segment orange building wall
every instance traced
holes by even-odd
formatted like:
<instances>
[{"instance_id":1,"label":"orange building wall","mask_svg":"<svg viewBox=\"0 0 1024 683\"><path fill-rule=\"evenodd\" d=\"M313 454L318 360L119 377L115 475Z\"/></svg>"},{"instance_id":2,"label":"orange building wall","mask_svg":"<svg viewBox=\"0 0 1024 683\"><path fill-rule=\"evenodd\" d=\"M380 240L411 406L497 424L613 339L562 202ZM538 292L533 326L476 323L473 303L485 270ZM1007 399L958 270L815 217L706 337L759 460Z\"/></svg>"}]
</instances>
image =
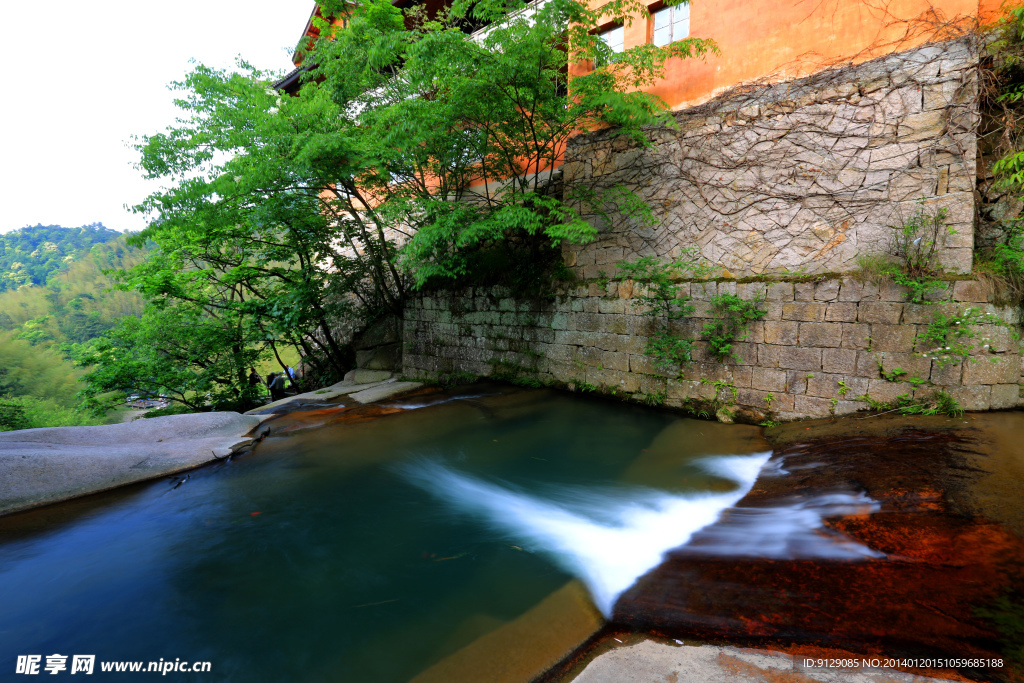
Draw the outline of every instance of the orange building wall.
<instances>
[{"instance_id":1,"label":"orange building wall","mask_svg":"<svg viewBox=\"0 0 1024 683\"><path fill-rule=\"evenodd\" d=\"M884 5L883 0L693 0L690 9L690 36L715 40L721 51L720 56L709 55L705 61L673 59L667 64L664 81L649 90L663 99L674 110L702 103L737 85L762 80L783 81L808 75L840 63L859 63L890 53L910 49L934 40L953 36L936 31L936 22L956 22L966 27L993 20L999 9L999 0L938 0L933 4L923 0L895 0ZM625 49L648 42L651 29L649 20L640 19L625 27Z\"/></svg>"}]
</instances>

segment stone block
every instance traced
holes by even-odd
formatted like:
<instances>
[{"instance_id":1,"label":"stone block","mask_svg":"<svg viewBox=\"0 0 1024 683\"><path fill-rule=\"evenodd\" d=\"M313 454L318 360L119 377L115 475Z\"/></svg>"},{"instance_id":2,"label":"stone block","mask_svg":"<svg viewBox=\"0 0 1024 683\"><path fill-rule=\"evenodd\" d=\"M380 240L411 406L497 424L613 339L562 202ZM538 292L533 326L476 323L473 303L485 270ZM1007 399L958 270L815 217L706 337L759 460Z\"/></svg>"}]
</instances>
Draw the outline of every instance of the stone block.
<instances>
[{"instance_id":1,"label":"stone block","mask_svg":"<svg viewBox=\"0 0 1024 683\"><path fill-rule=\"evenodd\" d=\"M760 363L763 367L783 369L821 371L821 362L822 350L818 348L800 348L765 344L759 348L759 357Z\"/></svg>"},{"instance_id":2,"label":"stone block","mask_svg":"<svg viewBox=\"0 0 1024 683\"><path fill-rule=\"evenodd\" d=\"M762 319L766 321L777 321L782 319L783 307L787 304L776 302L767 302L764 307L767 312Z\"/></svg>"},{"instance_id":3,"label":"stone block","mask_svg":"<svg viewBox=\"0 0 1024 683\"><path fill-rule=\"evenodd\" d=\"M782 319L787 320L810 322L824 322L827 309L827 304L815 302L796 302L792 303L787 303L782 305Z\"/></svg>"},{"instance_id":4,"label":"stone block","mask_svg":"<svg viewBox=\"0 0 1024 683\"><path fill-rule=\"evenodd\" d=\"M767 300L777 302L792 302L794 299L794 288L792 283L784 282L780 283L773 283L769 284L767 292Z\"/></svg>"},{"instance_id":5,"label":"stone block","mask_svg":"<svg viewBox=\"0 0 1024 683\"><path fill-rule=\"evenodd\" d=\"M825 320L829 322L857 322L858 304L851 302L836 302L829 304L826 310Z\"/></svg>"},{"instance_id":6,"label":"stone block","mask_svg":"<svg viewBox=\"0 0 1024 683\"><path fill-rule=\"evenodd\" d=\"M569 322L569 329L573 329L584 332L597 332L602 330L602 324L601 317L596 313L585 313L577 313L572 315Z\"/></svg>"},{"instance_id":7,"label":"stone block","mask_svg":"<svg viewBox=\"0 0 1024 683\"><path fill-rule=\"evenodd\" d=\"M872 324L871 329L871 349L874 351L908 353L913 350L916 336L916 328L912 326L902 325Z\"/></svg>"},{"instance_id":8,"label":"stone block","mask_svg":"<svg viewBox=\"0 0 1024 683\"><path fill-rule=\"evenodd\" d=\"M767 296L768 284L764 282L751 282L747 283L737 283L736 288L736 295L746 300L765 300Z\"/></svg>"},{"instance_id":9,"label":"stone block","mask_svg":"<svg viewBox=\"0 0 1024 683\"><path fill-rule=\"evenodd\" d=\"M879 287L879 293L878 297L880 301L891 302L902 302L907 300L908 296L908 290L905 286L899 285L887 280L881 283Z\"/></svg>"},{"instance_id":10,"label":"stone block","mask_svg":"<svg viewBox=\"0 0 1024 683\"><path fill-rule=\"evenodd\" d=\"M799 323L799 337L798 344L802 347L838 347L841 345L842 333L842 325L834 323L805 323Z\"/></svg>"},{"instance_id":11,"label":"stone block","mask_svg":"<svg viewBox=\"0 0 1024 683\"><path fill-rule=\"evenodd\" d=\"M624 301L621 299L611 299L603 298L599 300L599 306L598 311L602 314L624 314Z\"/></svg>"},{"instance_id":12,"label":"stone block","mask_svg":"<svg viewBox=\"0 0 1024 683\"><path fill-rule=\"evenodd\" d=\"M892 373L897 370L903 370L906 374L900 376L904 379L916 378L923 380L929 380L931 371L931 360L911 353L882 353L880 357L884 373Z\"/></svg>"},{"instance_id":13,"label":"stone block","mask_svg":"<svg viewBox=\"0 0 1024 683\"><path fill-rule=\"evenodd\" d=\"M967 385L957 387L950 387L945 390L955 398L962 408L966 410L989 410L991 403L992 385Z\"/></svg>"},{"instance_id":14,"label":"stone block","mask_svg":"<svg viewBox=\"0 0 1024 683\"><path fill-rule=\"evenodd\" d=\"M899 324L902 313L903 305L899 303L885 302L863 302L859 305L858 314L858 322L863 323Z\"/></svg>"},{"instance_id":15,"label":"stone block","mask_svg":"<svg viewBox=\"0 0 1024 683\"><path fill-rule=\"evenodd\" d=\"M864 324L844 324L842 332L842 340L841 347L845 349L867 349L870 344L870 325Z\"/></svg>"},{"instance_id":16,"label":"stone block","mask_svg":"<svg viewBox=\"0 0 1024 683\"><path fill-rule=\"evenodd\" d=\"M970 358L965 364L962 381L965 385L983 385L1016 383L1020 377L1017 357L995 357Z\"/></svg>"},{"instance_id":17,"label":"stone block","mask_svg":"<svg viewBox=\"0 0 1024 683\"><path fill-rule=\"evenodd\" d=\"M819 301L834 301L838 299L841 286L840 280L836 279L830 279L819 282L815 286L813 299Z\"/></svg>"},{"instance_id":18,"label":"stone block","mask_svg":"<svg viewBox=\"0 0 1024 683\"><path fill-rule=\"evenodd\" d=\"M628 354L606 351L592 347L584 347L581 351L580 356L584 363L589 366L596 367L600 369L608 369L617 370L623 372L628 372L630 368Z\"/></svg>"},{"instance_id":19,"label":"stone block","mask_svg":"<svg viewBox=\"0 0 1024 683\"><path fill-rule=\"evenodd\" d=\"M995 353L1016 352L1020 345L1020 340L1014 338L1017 333L1016 327L1001 327L989 325L975 327L978 336L975 340L977 344L976 352L980 354Z\"/></svg>"},{"instance_id":20,"label":"stone block","mask_svg":"<svg viewBox=\"0 0 1024 683\"><path fill-rule=\"evenodd\" d=\"M945 315L950 315L956 313L956 306L953 304L936 304L932 305L924 304L905 304L902 320L904 324L927 324L931 323L937 313L941 312Z\"/></svg>"},{"instance_id":21,"label":"stone block","mask_svg":"<svg viewBox=\"0 0 1024 683\"><path fill-rule=\"evenodd\" d=\"M807 383L809 379L814 374L804 371L790 370L786 372L786 393L794 395L802 394L806 394Z\"/></svg>"},{"instance_id":22,"label":"stone block","mask_svg":"<svg viewBox=\"0 0 1024 683\"><path fill-rule=\"evenodd\" d=\"M621 314L601 314L600 319L601 331L607 333L620 335L624 335L628 333L628 317ZM618 300L620 304L622 300Z\"/></svg>"},{"instance_id":23,"label":"stone block","mask_svg":"<svg viewBox=\"0 0 1024 683\"><path fill-rule=\"evenodd\" d=\"M574 330L555 330L554 344L558 344L576 346L582 346L587 345L588 341L585 333Z\"/></svg>"},{"instance_id":24,"label":"stone block","mask_svg":"<svg viewBox=\"0 0 1024 683\"><path fill-rule=\"evenodd\" d=\"M799 282L794 284L794 299L798 302L807 302L815 300L815 284L812 282Z\"/></svg>"},{"instance_id":25,"label":"stone block","mask_svg":"<svg viewBox=\"0 0 1024 683\"><path fill-rule=\"evenodd\" d=\"M838 382L844 380L844 376L836 374L827 374L821 373L807 379L806 390L806 394L812 396L828 398L839 397L838 391L841 388Z\"/></svg>"},{"instance_id":26,"label":"stone block","mask_svg":"<svg viewBox=\"0 0 1024 683\"><path fill-rule=\"evenodd\" d=\"M963 280L955 282L953 290L953 300L963 302L974 302L983 303L988 301L989 294L988 289L982 282L975 280Z\"/></svg>"},{"instance_id":27,"label":"stone block","mask_svg":"<svg viewBox=\"0 0 1024 683\"><path fill-rule=\"evenodd\" d=\"M755 321L750 323L744 336L744 341L751 343L764 343L764 321Z\"/></svg>"},{"instance_id":28,"label":"stone block","mask_svg":"<svg viewBox=\"0 0 1024 683\"><path fill-rule=\"evenodd\" d=\"M746 366L735 366L732 368L733 382L737 387L750 387L752 379L753 365L748 365Z\"/></svg>"},{"instance_id":29,"label":"stone block","mask_svg":"<svg viewBox=\"0 0 1024 683\"><path fill-rule=\"evenodd\" d=\"M910 115L905 117L900 121L898 131L898 139L900 143L917 142L935 139L941 136L946 126L946 110L931 110Z\"/></svg>"},{"instance_id":30,"label":"stone block","mask_svg":"<svg viewBox=\"0 0 1024 683\"><path fill-rule=\"evenodd\" d=\"M990 409L1005 409L1017 407L1020 403L1020 389L1019 384L1002 384L992 385L991 391L990 404Z\"/></svg>"},{"instance_id":31,"label":"stone block","mask_svg":"<svg viewBox=\"0 0 1024 683\"><path fill-rule=\"evenodd\" d=\"M909 394L913 395L915 387L909 384L901 382L891 382L881 379L873 379L868 382L867 396L877 401L889 403L894 401L901 396Z\"/></svg>"},{"instance_id":32,"label":"stone block","mask_svg":"<svg viewBox=\"0 0 1024 683\"><path fill-rule=\"evenodd\" d=\"M862 286L860 282L852 278L843 278L841 281L841 287L838 295L837 300L843 302L857 302L861 301L862 296Z\"/></svg>"},{"instance_id":33,"label":"stone block","mask_svg":"<svg viewBox=\"0 0 1024 683\"><path fill-rule=\"evenodd\" d=\"M862 377L873 378L872 379L880 377L879 365L881 361L881 354L875 352L865 351L859 351L857 359L856 375Z\"/></svg>"},{"instance_id":34,"label":"stone block","mask_svg":"<svg viewBox=\"0 0 1024 683\"><path fill-rule=\"evenodd\" d=\"M803 395L794 396L794 412L804 417L810 417L814 418L827 417L832 414L833 405L829 399Z\"/></svg>"},{"instance_id":35,"label":"stone block","mask_svg":"<svg viewBox=\"0 0 1024 683\"><path fill-rule=\"evenodd\" d=\"M639 388L639 376L631 373L604 368L587 367L585 373L586 381L591 384L620 392L635 393Z\"/></svg>"},{"instance_id":36,"label":"stone block","mask_svg":"<svg viewBox=\"0 0 1024 683\"><path fill-rule=\"evenodd\" d=\"M786 373L781 370L776 370L760 367L753 367L752 370L750 386L754 389L765 391L778 392L782 392L786 390Z\"/></svg>"},{"instance_id":37,"label":"stone block","mask_svg":"<svg viewBox=\"0 0 1024 683\"><path fill-rule=\"evenodd\" d=\"M715 362L695 362L691 364L684 366L681 371L681 378L691 380L702 380L713 381L720 380L731 381L732 377L731 371L729 367Z\"/></svg>"},{"instance_id":38,"label":"stone block","mask_svg":"<svg viewBox=\"0 0 1024 683\"><path fill-rule=\"evenodd\" d=\"M402 323L400 319L390 314L379 320L365 330L354 339L352 345L356 351L371 349L378 346L399 342Z\"/></svg>"},{"instance_id":39,"label":"stone block","mask_svg":"<svg viewBox=\"0 0 1024 683\"><path fill-rule=\"evenodd\" d=\"M823 350L822 355L822 370L827 373L852 374L856 373L856 365L857 351L851 349L839 348L828 348Z\"/></svg>"},{"instance_id":40,"label":"stone block","mask_svg":"<svg viewBox=\"0 0 1024 683\"><path fill-rule=\"evenodd\" d=\"M931 363L931 374L930 379L934 384L944 386L961 384L962 376L963 362L959 361L954 363L940 364L939 360L928 359Z\"/></svg>"},{"instance_id":41,"label":"stone block","mask_svg":"<svg viewBox=\"0 0 1024 683\"><path fill-rule=\"evenodd\" d=\"M712 399L715 392L714 388L703 384L698 380L677 380L669 379L666 383L666 390L668 398L681 399Z\"/></svg>"},{"instance_id":42,"label":"stone block","mask_svg":"<svg viewBox=\"0 0 1024 683\"><path fill-rule=\"evenodd\" d=\"M773 395L770 405L766 400L771 392L744 388L737 389L737 397L736 402L741 405L745 405L764 410L770 410L777 407L777 395Z\"/></svg>"},{"instance_id":43,"label":"stone block","mask_svg":"<svg viewBox=\"0 0 1024 683\"><path fill-rule=\"evenodd\" d=\"M666 372L657 366L654 359L648 356L639 354L629 354L629 371L632 373L637 373L645 375L653 374L660 375L666 374Z\"/></svg>"},{"instance_id":44,"label":"stone block","mask_svg":"<svg viewBox=\"0 0 1024 683\"><path fill-rule=\"evenodd\" d=\"M794 345L798 344L799 323L788 321L765 321L763 324L763 334L764 342L768 344L785 345Z\"/></svg>"}]
</instances>

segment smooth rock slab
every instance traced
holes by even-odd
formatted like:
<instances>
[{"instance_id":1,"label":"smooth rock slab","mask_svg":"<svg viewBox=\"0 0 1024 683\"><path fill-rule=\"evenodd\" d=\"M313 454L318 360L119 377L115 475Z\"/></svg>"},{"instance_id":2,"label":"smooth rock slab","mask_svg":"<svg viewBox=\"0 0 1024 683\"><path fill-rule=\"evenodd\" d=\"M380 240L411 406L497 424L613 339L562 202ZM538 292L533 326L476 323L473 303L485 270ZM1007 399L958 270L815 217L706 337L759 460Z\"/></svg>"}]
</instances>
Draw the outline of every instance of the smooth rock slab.
<instances>
[{"instance_id":1,"label":"smooth rock slab","mask_svg":"<svg viewBox=\"0 0 1024 683\"><path fill-rule=\"evenodd\" d=\"M351 398L363 404L375 402L387 399L419 388L423 386L423 382L385 382L377 386L355 393L350 394Z\"/></svg>"},{"instance_id":2,"label":"smooth rock slab","mask_svg":"<svg viewBox=\"0 0 1024 683\"><path fill-rule=\"evenodd\" d=\"M65 500L189 469L228 456L255 440L249 434L264 418L228 412L165 416L105 426L43 428L0 433L0 514Z\"/></svg>"},{"instance_id":3,"label":"smooth rock slab","mask_svg":"<svg viewBox=\"0 0 1024 683\"><path fill-rule=\"evenodd\" d=\"M650 681L671 681L675 683L764 683L768 681L840 683L923 683L947 679L929 678L893 670L805 669L794 669L792 655L773 651L744 649L709 645L678 647L647 641L636 645L617 648L599 656L575 679L575 683L646 683Z\"/></svg>"},{"instance_id":4,"label":"smooth rock slab","mask_svg":"<svg viewBox=\"0 0 1024 683\"><path fill-rule=\"evenodd\" d=\"M379 381L357 384L349 380L346 380L324 388L288 397L264 405L246 412L245 415L268 414L274 412L272 409L297 401L307 401L311 400L326 401L345 395L363 391L377 386L385 382Z\"/></svg>"}]
</instances>

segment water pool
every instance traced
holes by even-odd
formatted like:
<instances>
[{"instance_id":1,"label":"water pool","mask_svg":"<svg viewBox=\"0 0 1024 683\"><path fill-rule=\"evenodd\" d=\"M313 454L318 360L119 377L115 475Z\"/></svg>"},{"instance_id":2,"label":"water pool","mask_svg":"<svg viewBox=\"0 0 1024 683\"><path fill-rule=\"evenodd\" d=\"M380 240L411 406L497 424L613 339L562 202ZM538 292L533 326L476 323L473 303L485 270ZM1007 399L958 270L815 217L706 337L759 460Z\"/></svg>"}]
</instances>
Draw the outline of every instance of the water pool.
<instances>
[{"instance_id":1,"label":"water pool","mask_svg":"<svg viewBox=\"0 0 1024 683\"><path fill-rule=\"evenodd\" d=\"M246 456L178 476L0 519L0 671L13 672L17 654L95 654L98 661L210 661L211 673L173 675L174 680L291 681L404 681L518 617L576 577L585 581L597 606L608 613L616 596L662 555L745 494L768 454L758 428L694 421L659 412L549 392L474 388L460 395L407 400L398 412L370 419L305 420L302 414L288 416L280 435L268 437Z\"/></svg>"}]
</instances>

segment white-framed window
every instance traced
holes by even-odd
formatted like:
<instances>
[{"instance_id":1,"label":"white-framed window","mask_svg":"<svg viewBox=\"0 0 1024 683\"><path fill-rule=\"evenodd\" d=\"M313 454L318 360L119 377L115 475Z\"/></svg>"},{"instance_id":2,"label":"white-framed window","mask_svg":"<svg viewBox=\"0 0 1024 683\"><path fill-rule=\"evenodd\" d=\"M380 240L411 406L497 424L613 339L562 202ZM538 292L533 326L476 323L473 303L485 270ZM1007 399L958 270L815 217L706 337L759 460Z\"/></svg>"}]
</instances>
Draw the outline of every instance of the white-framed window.
<instances>
[{"instance_id":1,"label":"white-framed window","mask_svg":"<svg viewBox=\"0 0 1024 683\"><path fill-rule=\"evenodd\" d=\"M613 52L618 53L623 52L624 46L624 27L620 25L606 30L599 33L599 36Z\"/></svg>"},{"instance_id":2,"label":"white-framed window","mask_svg":"<svg viewBox=\"0 0 1024 683\"><path fill-rule=\"evenodd\" d=\"M689 36L690 12L689 3L657 10L652 14L654 27L653 34L653 44L660 47L685 38Z\"/></svg>"}]
</instances>

